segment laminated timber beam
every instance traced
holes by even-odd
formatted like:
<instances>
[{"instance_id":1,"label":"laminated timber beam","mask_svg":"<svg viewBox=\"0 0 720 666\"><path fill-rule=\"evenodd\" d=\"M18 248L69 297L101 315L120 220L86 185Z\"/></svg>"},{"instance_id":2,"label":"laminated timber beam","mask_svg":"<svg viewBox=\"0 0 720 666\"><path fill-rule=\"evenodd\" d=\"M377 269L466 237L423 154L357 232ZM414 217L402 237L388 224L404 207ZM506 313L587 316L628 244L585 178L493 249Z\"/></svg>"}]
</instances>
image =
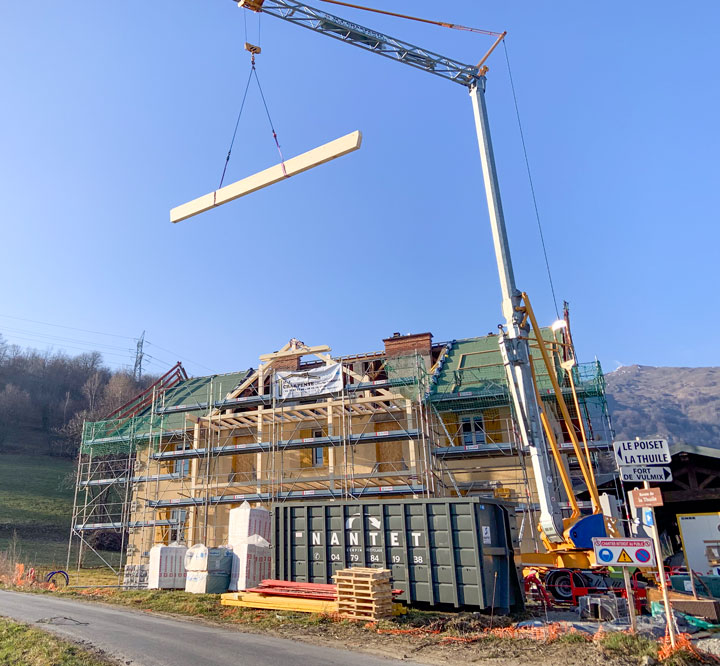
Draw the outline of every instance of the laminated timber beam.
<instances>
[{"instance_id":1,"label":"laminated timber beam","mask_svg":"<svg viewBox=\"0 0 720 666\"><path fill-rule=\"evenodd\" d=\"M362 141L361 131L356 131L309 151L217 190L174 208L170 212L170 221L176 223L281 181L359 149Z\"/></svg>"},{"instance_id":2,"label":"laminated timber beam","mask_svg":"<svg viewBox=\"0 0 720 666\"><path fill-rule=\"evenodd\" d=\"M336 400L329 404L327 402L308 405L299 405L295 408L286 406L279 406L275 408L266 408L261 411L251 411L227 414L219 413L208 416L198 417L200 424L213 423L222 428L233 427L232 420L255 420L262 418L264 424L269 424L280 415L290 421L304 421L319 420L327 418L327 409L331 408L334 414L341 412L344 406L346 413L356 412L361 415L390 412L403 411L407 398L400 394L389 394L391 395L371 396L351 399L343 404L340 400ZM312 410L317 410L314 416L307 416L301 412L312 414ZM401 405L395 404L399 402L404 403Z\"/></svg>"}]
</instances>

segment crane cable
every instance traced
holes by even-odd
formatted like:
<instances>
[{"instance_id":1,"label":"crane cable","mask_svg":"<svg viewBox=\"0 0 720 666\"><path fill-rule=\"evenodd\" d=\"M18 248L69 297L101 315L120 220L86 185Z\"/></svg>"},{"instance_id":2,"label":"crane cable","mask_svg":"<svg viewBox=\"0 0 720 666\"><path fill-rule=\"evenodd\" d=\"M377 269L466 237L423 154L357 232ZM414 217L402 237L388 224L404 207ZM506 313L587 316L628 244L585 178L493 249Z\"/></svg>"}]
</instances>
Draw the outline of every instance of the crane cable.
<instances>
[{"instance_id":1,"label":"crane cable","mask_svg":"<svg viewBox=\"0 0 720 666\"><path fill-rule=\"evenodd\" d=\"M258 87L265 110L271 129L276 146L280 157L282 170L285 177L287 177L287 174L285 166L284 159L275 129L271 118L269 110L257 73L255 65L255 54L252 54L252 59L251 74L254 74Z\"/></svg>"},{"instance_id":2,"label":"crane cable","mask_svg":"<svg viewBox=\"0 0 720 666\"><path fill-rule=\"evenodd\" d=\"M421 18L369 7L354 4L337 0L320 0L323 2L365 11L401 18L448 28L460 30L498 37L501 33L450 23Z\"/></svg>"},{"instance_id":3,"label":"crane cable","mask_svg":"<svg viewBox=\"0 0 720 666\"><path fill-rule=\"evenodd\" d=\"M539 211L531 170L527 150L519 109L509 58L507 46L504 39L503 44L509 77L519 130L529 182L542 248L551 292L554 306L558 320L560 317L557 300L542 226Z\"/></svg>"},{"instance_id":4,"label":"crane cable","mask_svg":"<svg viewBox=\"0 0 720 666\"><path fill-rule=\"evenodd\" d=\"M252 77L252 71L251 69L245 88L239 112L236 121L234 130L222 173L218 189L222 188L228 165L236 137L241 117L243 111Z\"/></svg>"},{"instance_id":5,"label":"crane cable","mask_svg":"<svg viewBox=\"0 0 720 666\"><path fill-rule=\"evenodd\" d=\"M287 177L284 159L276 132L270 115L268 106L257 73L255 61L255 54L251 53L251 69L245 87L239 112L236 121L230 145L226 157L218 189L222 188L236 137L240 121L242 115L253 76L255 77L263 104L271 129L272 133L280 158L283 175ZM217 191L216 189L213 196L216 197Z\"/></svg>"}]
</instances>

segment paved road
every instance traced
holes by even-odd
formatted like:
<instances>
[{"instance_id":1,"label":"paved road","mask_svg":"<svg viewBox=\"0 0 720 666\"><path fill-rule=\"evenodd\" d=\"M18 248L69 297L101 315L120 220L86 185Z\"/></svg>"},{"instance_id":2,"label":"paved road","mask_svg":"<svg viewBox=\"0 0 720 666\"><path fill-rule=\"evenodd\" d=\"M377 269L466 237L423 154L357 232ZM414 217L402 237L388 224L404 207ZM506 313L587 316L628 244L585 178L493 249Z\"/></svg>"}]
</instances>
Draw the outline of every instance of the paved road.
<instances>
[{"instance_id":1,"label":"paved road","mask_svg":"<svg viewBox=\"0 0 720 666\"><path fill-rule=\"evenodd\" d=\"M245 633L189 621L172 619L141 612L86 602L61 599L47 595L39 595L0 591L0 615L32 624L76 641L86 641L116 658L133 666L289 666L311 665L316 666L389 666L398 662L338 649L319 647L305 643L262 635Z\"/></svg>"}]
</instances>

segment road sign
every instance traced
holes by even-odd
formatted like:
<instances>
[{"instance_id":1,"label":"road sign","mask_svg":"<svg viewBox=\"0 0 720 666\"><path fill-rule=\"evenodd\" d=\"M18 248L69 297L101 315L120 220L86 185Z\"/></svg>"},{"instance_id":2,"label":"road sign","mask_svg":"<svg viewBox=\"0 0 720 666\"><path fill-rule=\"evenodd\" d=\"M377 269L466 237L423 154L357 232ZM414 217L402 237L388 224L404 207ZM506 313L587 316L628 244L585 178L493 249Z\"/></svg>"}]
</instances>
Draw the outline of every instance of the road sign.
<instances>
[{"instance_id":1,"label":"road sign","mask_svg":"<svg viewBox=\"0 0 720 666\"><path fill-rule=\"evenodd\" d=\"M642 524L645 526L650 527L654 526L654 520L655 522L654 513L651 507L647 507L642 509Z\"/></svg>"},{"instance_id":2,"label":"road sign","mask_svg":"<svg viewBox=\"0 0 720 666\"><path fill-rule=\"evenodd\" d=\"M620 473L621 481L626 482L671 482L673 479L671 469L666 466L654 466L650 467L646 466L620 466Z\"/></svg>"},{"instance_id":3,"label":"road sign","mask_svg":"<svg viewBox=\"0 0 720 666\"><path fill-rule=\"evenodd\" d=\"M639 440L619 441L613 442L613 447L615 454L616 463L620 466L637 466L660 465L669 465L671 461L671 457L667 440L661 439L650 439L648 440Z\"/></svg>"},{"instance_id":4,"label":"road sign","mask_svg":"<svg viewBox=\"0 0 720 666\"><path fill-rule=\"evenodd\" d=\"M597 538L592 538L594 548L596 563L603 566L618 566L651 567L656 563L652 539L631 539Z\"/></svg>"},{"instance_id":5,"label":"road sign","mask_svg":"<svg viewBox=\"0 0 720 666\"><path fill-rule=\"evenodd\" d=\"M652 507L663 506L663 501L661 491L659 488L640 488L630 491L635 507Z\"/></svg>"}]
</instances>

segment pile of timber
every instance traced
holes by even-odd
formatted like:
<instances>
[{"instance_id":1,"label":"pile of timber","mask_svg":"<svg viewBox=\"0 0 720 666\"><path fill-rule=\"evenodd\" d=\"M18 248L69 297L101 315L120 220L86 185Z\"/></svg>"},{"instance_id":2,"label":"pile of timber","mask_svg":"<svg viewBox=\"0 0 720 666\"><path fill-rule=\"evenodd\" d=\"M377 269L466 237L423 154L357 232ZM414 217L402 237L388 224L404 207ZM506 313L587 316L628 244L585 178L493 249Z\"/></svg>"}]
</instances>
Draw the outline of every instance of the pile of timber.
<instances>
[{"instance_id":1,"label":"pile of timber","mask_svg":"<svg viewBox=\"0 0 720 666\"><path fill-rule=\"evenodd\" d=\"M391 617L393 612L391 581L391 571L386 569L366 568L357 567L337 571L333 577L336 582L338 610L339 614L350 619L375 621Z\"/></svg>"},{"instance_id":2,"label":"pile of timber","mask_svg":"<svg viewBox=\"0 0 720 666\"><path fill-rule=\"evenodd\" d=\"M336 572L339 579L338 584L308 583L268 579L263 581L256 587L240 592L225 593L221 595L221 605L259 609L330 614L339 614L350 619L377 619L405 613L407 609L401 604L392 604L392 597L402 594L402 590L390 590L390 570L356 568ZM352 582L341 574L353 572ZM340 607L344 602L345 611Z\"/></svg>"},{"instance_id":3,"label":"pile of timber","mask_svg":"<svg viewBox=\"0 0 720 666\"><path fill-rule=\"evenodd\" d=\"M263 609L282 610L296 612L323 613L328 614L338 612L335 586L330 584L306 583L268 579L261 581L258 587L240 592L221 594L221 605Z\"/></svg>"}]
</instances>

